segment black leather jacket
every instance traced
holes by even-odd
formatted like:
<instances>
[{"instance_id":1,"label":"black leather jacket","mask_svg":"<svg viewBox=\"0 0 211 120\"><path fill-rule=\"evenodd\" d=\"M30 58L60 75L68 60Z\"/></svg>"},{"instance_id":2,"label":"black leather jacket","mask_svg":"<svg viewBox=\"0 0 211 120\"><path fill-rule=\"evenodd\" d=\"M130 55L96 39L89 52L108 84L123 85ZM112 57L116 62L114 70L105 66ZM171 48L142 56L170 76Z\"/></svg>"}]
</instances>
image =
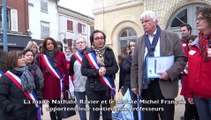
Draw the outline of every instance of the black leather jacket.
<instances>
[{"instance_id":1,"label":"black leather jacket","mask_svg":"<svg viewBox=\"0 0 211 120\"><path fill-rule=\"evenodd\" d=\"M127 55L123 63L122 68L125 73L126 74L124 83L124 87L129 87L130 89L130 80L131 70L132 56L130 53L129 55Z\"/></svg>"}]
</instances>

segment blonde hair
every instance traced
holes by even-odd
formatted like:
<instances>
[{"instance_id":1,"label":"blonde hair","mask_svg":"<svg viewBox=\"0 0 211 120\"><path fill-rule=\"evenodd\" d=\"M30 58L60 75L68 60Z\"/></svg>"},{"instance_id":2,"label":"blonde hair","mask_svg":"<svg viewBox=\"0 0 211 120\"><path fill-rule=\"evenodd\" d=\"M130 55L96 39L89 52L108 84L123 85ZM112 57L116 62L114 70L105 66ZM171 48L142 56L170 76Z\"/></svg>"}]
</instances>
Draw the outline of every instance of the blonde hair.
<instances>
[{"instance_id":1,"label":"blonde hair","mask_svg":"<svg viewBox=\"0 0 211 120\"><path fill-rule=\"evenodd\" d=\"M26 48L24 49L31 49L33 45L36 46L38 54L40 52L39 49L39 47L35 41L29 41L27 44Z\"/></svg>"}]
</instances>

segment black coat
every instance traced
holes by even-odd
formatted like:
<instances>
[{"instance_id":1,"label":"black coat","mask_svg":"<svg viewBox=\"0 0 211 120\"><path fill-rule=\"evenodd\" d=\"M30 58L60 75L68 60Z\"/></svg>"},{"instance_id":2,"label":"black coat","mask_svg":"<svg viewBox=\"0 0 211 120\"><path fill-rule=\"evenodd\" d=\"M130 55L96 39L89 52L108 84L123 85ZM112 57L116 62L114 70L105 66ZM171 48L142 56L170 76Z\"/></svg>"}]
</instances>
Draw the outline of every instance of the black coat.
<instances>
[{"instance_id":1,"label":"black coat","mask_svg":"<svg viewBox=\"0 0 211 120\"><path fill-rule=\"evenodd\" d=\"M130 77L131 73L131 70L132 56L130 53L129 55L127 55L122 65L122 68L125 73L124 86L125 87L131 88L130 87L130 79L131 75Z\"/></svg>"},{"instance_id":2,"label":"black coat","mask_svg":"<svg viewBox=\"0 0 211 120\"><path fill-rule=\"evenodd\" d=\"M3 72L5 72L7 68L6 64L7 58L7 52L5 52L1 50L0 51L0 70Z\"/></svg>"},{"instance_id":3,"label":"black coat","mask_svg":"<svg viewBox=\"0 0 211 120\"><path fill-rule=\"evenodd\" d=\"M122 60L119 64L119 89L117 90L120 90L124 85L126 74L124 70L123 69L123 64L124 60Z\"/></svg>"},{"instance_id":4,"label":"black coat","mask_svg":"<svg viewBox=\"0 0 211 120\"><path fill-rule=\"evenodd\" d=\"M29 104L23 103L28 101L30 100L25 96L25 95L16 85L12 80L5 75L3 75L0 79L0 120L35 120L36 118L36 108L34 104ZM19 76L23 73L19 73L16 71L10 71L13 73Z\"/></svg>"},{"instance_id":5,"label":"black coat","mask_svg":"<svg viewBox=\"0 0 211 120\"><path fill-rule=\"evenodd\" d=\"M101 91L105 90L109 90L111 88L109 88L105 85L99 80L99 70L93 69L90 65L88 60L85 56L84 58L83 56L81 69L82 75L89 77L88 78L86 84L86 90ZM118 66L116 61L115 56L111 48L106 47L105 50L105 52L103 56L104 58L104 62L106 69L106 76L108 76L111 80L112 83L110 84L114 84L115 74L116 74L118 70ZM91 52L95 53L94 52L92 49L93 48L88 48L86 51L87 54Z\"/></svg>"}]
</instances>

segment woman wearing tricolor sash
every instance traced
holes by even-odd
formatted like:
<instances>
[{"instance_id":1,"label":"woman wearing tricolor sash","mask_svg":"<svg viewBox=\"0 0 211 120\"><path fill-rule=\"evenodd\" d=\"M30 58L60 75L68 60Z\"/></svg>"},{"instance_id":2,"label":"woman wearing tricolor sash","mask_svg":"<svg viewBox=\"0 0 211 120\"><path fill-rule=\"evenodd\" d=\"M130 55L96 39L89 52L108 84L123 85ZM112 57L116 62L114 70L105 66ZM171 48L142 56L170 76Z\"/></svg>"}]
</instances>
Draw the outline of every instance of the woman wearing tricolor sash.
<instances>
[{"instance_id":1,"label":"woman wearing tricolor sash","mask_svg":"<svg viewBox=\"0 0 211 120\"><path fill-rule=\"evenodd\" d=\"M25 59L23 55L23 52L19 51L10 51L8 54L7 64L8 70L0 79L0 120L40 120L39 118L41 117L40 110L39 106L34 104L36 100L36 95L34 94L35 88L34 78L33 77L25 63Z\"/></svg>"},{"instance_id":2,"label":"woman wearing tricolor sash","mask_svg":"<svg viewBox=\"0 0 211 120\"><path fill-rule=\"evenodd\" d=\"M43 95L43 99L48 100L50 101L49 105L50 109L58 108L59 107L59 103L57 102L52 102L56 100L59 101L61 98L66 96L64 94L66 89L70 89L68 87L69 83L68 78L68 74L65 56L63 52L59 52L59 50L58 46L56 42L53 38L49 37L47 37L44 41L41 49L41 53L38 57L38 64L43 74L44 80ZM59 111L55 110L57 111L50 111L50 114L51 120L60 120L62 119L60 115Z\"/></svg>"},{"instance_id":3,"label":"woman wearing tricolor sash","mask_svg":"<svg viewBox=\"0 0 211 120\"><path fill-rule=\"evenodd\" d=\"M114 98L115 92L115 87L114 83L115 75L116 74L118 70L118 66L112 49L108 47L105 46L106 38L106 36L102 31L96 30L90 35L90 40L92 47L87 49L84 54L84 56L82 60L82 64L81 69L82 75L87 76L86 88L86 92L88 100L90 111L89 120L99 120L100 118L100 111L102 111L102 114L103 120L112 120L112 109L110 108L110 104L109 100Z\"/></svg>"},{"instance_id":4,"label":"woman wearing tricolor sash","mask_svg":"<svg viewBox=\"0 0 211 120\"><path fill-rule=\"evenodd\" d=\"M85 104L86 98L86 91L85 86L87 79L87 77L82 75L81 72L81 66L82 62L83 54L87 47L86 41L85 38L77 38L75 42L77 51L75 52L71 58L70 63L70 67L69 72L73 79L74 83L74 90L78 106L78 109L80 120L87 120L86 113L86 102Z\"/></svg>"}]
</instances>

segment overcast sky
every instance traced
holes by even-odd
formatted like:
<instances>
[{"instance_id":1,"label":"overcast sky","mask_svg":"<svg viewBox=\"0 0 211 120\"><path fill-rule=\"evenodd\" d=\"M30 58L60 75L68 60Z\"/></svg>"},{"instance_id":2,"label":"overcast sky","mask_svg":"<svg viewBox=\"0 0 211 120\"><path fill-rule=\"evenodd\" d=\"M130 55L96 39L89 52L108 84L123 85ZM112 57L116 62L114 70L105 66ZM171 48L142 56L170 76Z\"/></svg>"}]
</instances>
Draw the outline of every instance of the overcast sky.
<instances>
[{"instance_id":1,"label":"overcast sky","mask_svg":"<svg viewBox=\"0 0 211 120\"><path fill-rule=\"evenodd\" d=\"M89 16L93 17L92 11L93 7L93 0L60 0L59 3L59 5L64 7L78 12Z\"/></svg>"}]
</instances>

